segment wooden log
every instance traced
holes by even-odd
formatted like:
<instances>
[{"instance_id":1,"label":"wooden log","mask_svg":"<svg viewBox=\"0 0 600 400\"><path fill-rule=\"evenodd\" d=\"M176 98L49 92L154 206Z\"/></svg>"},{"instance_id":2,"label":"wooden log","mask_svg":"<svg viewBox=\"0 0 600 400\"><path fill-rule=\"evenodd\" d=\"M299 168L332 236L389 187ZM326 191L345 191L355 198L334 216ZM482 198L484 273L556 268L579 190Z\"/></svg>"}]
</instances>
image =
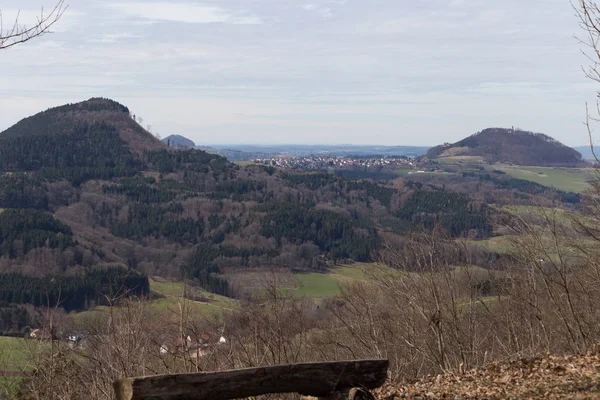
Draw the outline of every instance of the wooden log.
<instances>
[{"instance_id":1,"label":"wooden log","mask_svg":"<svg viewBox=\"0 0 600 400\"><path fill-rule=\"evenodd\" d=\"M354 361L294 364L205 373L154 376L119 380L114 383L115 392L118 400L227 400L267 394L284 393L298 393L305 396L326 397L336 392L346 392L354 387L372 389L382 386L387 377L388 360L360 360Z\"/></svg>"}]
</instances>

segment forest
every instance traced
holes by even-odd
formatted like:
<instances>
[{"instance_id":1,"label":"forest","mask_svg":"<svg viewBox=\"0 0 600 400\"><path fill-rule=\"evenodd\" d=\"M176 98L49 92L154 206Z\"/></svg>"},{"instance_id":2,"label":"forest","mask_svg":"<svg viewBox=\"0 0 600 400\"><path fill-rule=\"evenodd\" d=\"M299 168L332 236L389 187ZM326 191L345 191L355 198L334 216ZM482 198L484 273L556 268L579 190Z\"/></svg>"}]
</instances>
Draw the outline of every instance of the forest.
<instances>
[{"instance_id":1,"label":"forest","mask_svg":"<svg viewBox=\"0 0 600 400\"><path fill-rule=\"evenodd\" d=\"M27 304L40 307L54 307L59 306L67 311L82 310L98 305L110 305L110 302L123 296L143 296L149 294L149 285L148 278L137 272L118 267L88 269L83 274L75 276L57 276L49 275L38 278L30 277L15 273L0 275L0 301L4 304Z\"/></svg>"}]
</instances>

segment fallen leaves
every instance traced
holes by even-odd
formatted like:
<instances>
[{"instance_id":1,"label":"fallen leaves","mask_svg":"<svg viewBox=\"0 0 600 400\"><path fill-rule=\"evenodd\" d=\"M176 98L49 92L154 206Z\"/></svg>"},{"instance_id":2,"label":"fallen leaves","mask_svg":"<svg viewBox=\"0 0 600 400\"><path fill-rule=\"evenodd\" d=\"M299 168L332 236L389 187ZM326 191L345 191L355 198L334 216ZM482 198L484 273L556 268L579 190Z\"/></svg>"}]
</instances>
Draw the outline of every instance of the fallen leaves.
<instances>
[{"instance_id":1,"label":"fallen leaves","mask_svg":"<svg viewBox=\"0 0 600 400\"><path fill-rule=\"evenodd\" d=\"M376 398L383 400L406 399L417 400L481 399L600 399L600 356L592 354L573 356L550 356L533 359L525 359L504 363L496 363L476 370L468 371L463 374L446 374L428 378L412 384L388 384L376 391Z\"/></svg>"}]
</instances>

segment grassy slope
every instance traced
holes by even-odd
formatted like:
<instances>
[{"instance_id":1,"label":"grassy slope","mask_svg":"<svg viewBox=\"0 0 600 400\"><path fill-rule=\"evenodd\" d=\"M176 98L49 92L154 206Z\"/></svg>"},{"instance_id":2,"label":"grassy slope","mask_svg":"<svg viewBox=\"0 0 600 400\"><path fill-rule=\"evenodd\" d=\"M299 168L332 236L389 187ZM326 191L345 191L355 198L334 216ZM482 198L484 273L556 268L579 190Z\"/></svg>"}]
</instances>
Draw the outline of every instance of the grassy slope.
<instances>
[{"instance_id":1,"label":"grassy slope","mask_svg":"<svg viewBox=\"0 0 600 400\"><path fill-rule=\"evenodd\" d=\"M150 287L152 291L164 296L182 297L185 287L184 282L159 282L150 278ZM216 295L196 287L188 286L187 292L197 298L206 298L210 304L214 306L229 308L234 305L234 301L224 296Z\"/></svg>"},{"instance_id":2,"label":"grassy slope","mask_svg":"<svg viewBox=\"0 0 600 400\"><path fill-rule=\"evenodd\" d=\"M303 297L316 297L314 298L335 296L341 293L337 279L332 274L326 273L299 273L295 275L299 282L299 288L295 290L295 295Z\"/></svg>"},{"instance_id":3,"label":"grassy slope","mask_svg":"<svg viewBox=\"0 0 600 400\"><path fill-rule=\"evenodd\" d=\"M32 367L31 363L28 361L32 355L37 354L44 347L49 347L48 343L32 340L26 340L22 338L6 337L0 337L0 371L19 372L30 371Z\"/></svg>"},{"instance_id":4,"label":"grassy slope","mask_svg":"<svg viewBox=\"0 0 600 400\"><path fill-rule=\"evenodd\" d=\"M375 263L356 263L332 268L326 273L296 273L295 276L299 283L299 287L295 291L295 295L300 296L317 298L330 297L335 296L340 294L340 284L347 283L353 281L364 281L370 279L368 270L379 265Z\"/></svg>"},{"instance_id":5,"label":"grassy slope","mask_svg":"<svg viewBox=\"0 0 600 400\"><path fill-rule=\"evenodd\" d=\"M523 217L530 215L541 217L550 221L555 221L566 226L571 226L574 217L579 217L573 212L558 208L543 207L537 206L527 206L518 205L514 206L504 206L502 209L516 216Z\"/></svg>"},{"instance_id":6,"label":"grassy slope","mask_svg":"<svg viewBox=\"0 0 600 400\"><path fill-rule=\"evenodd\" d=\"M223 296L210 293L199 288L188 286L187 292L195 296L209 301L197 301L191 300L188 302L191 312L203 315L221 315L224 310L232 309L236 307L236 301ZM152 308L158 312L171 311L177 311L184 291L184 283L180 282L158 282L151 279L149 283L152 291L164 297L155 300L151 302Z\"/></svg>"},{"instance_id":7,"label":"grassy slope","mask_svg":"<svg viewBox=\"0 0 600 400\"><path fill-rule=\"evenodd\" d=\"M153 311L161 313L166 312L178 312L179 306L184 289L184 282L159 282L150 278L150 290L161 297L150 301L150 306ZM188 301L189 308L192 313L208 316L213 315L221 315L223 310L236 308L236 301L232 299L207 292L199 288L193 287L188 287L188 292L199 298L203 298L208 301ZM69 315L76 326L84 327L93 321L99 318L106 318L108 315L109 308L104 306L100 306L88 311L73 313Z\"/></svg>"},{"instance_id":8,"label":"grassy slope","mask_svg":"<svg viewBox=\"0 0 600 400\"><path fill-rule=\"evenodd\" d=\"M484 162L483 157L479 156L444 156L446 157L441 157L434 160L440 163L482 163Z\"/></svg>"},{"instance_id":9,"label":"grassy slope","mask_svg":"<svg viewBox=\"0 0 600 400\"><path fill-rule=\"evenodd\" d=\"M590 187L588 181L595 179L594 170L590 168L558 168L536 167L511 166L499 164L491 167L490 168L502 171L516 178L535 182L547 186L556 188L561 190L581 193Z\"/></svg>"}]
</instances>

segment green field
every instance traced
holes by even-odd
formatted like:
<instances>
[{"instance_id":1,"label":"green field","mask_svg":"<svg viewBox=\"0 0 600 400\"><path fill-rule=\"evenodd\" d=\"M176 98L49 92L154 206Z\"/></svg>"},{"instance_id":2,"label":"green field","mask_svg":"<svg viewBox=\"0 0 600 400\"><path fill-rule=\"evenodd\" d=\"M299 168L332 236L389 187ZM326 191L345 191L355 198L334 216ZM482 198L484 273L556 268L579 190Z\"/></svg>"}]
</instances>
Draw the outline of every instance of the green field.
<instances>
[{"instance_id":1,"label":"green field","mask_svg":"<svg viewBox=\"0 0 600 400\"><path fill-rule=\"evenodd\" d=\"M202 315L221 314L224 309L232 309L236 307L235 300L208 292L196 287L188 286L187 292L194 297L208 300L206 301L199 301L189 300L188 304L192 312L198 313ZM150 287L152 291L165 297L150 302L152 308L158 311L171 310L177 310L186 286L183 282L159 282L150 278Z\"/></svg>"},{"instance_id":2,"label":"green field","mask_svg":"<svg viewBox=\"0 0 600 400\"><path fill-rule=\"evenodd\" d=\"M22 338L6 337L0 337L0 371L17 372L23 372L32 370L34 368L29 361L30 358L41 350L41 346L48 346L48 344L46 343L33 340L26 340Z\"/></svg>"},{"instance_id":3,"label":"green field","mask_svg":"<svg viewBox=\"0 0 600 400\"><path fill-rule=\"evenodd\" d=\"M338 266L330 270L330 273L334 275L339 282L346 282L349 280L360 280L364 281L372 279L374 273L376 274L385 271L389 271L388 267L383 264L375 263L362 263L359 262L342 266Z\"/></svg>"},{"instance_id":4,"label":"green field","mask_svg":"<svg viewBox=\"0 0 600 400\"><path fill-rule=\"evenodd\" d=\"M514 248L513 244L507 236L498 236L483 240L474 240L469 242L487 249L501 254L505 254L513 252Z\"/></svg>"},{"instance_id":5,"label":"green field","mask_svg":"<svg viewBox=\"0 0 600 400\"><path fill-rule=\"evenodd\" d=\"M185 289L187 293L193 297L198 299L202 298L208 300L205 302L212 304L213 306L230 307L234 306L234 301L229 298L208 292L200 288L188 285L187 289L185 288L185 284L182 282L160 282L150 278L150 290L164 296L182 297Z\"/></svg>"},{"instance_id":6,"label":"green field","mask_svg":"<svg viewBox=\"0 0 600 400\"><path fill-rule=\"evenodd\" d=\"M339 280L346 280L350 279L355 280L363 280L367 279L366 270L370 265L366 263L356 263L356 264L334 267L336 268L331 269L331 273Z\"/></svg>"},{"instance_id":7,"label":"green field","mask_svg":"<svg viewBox=\"0 0 600 400\"><path fill-rule=\"evenodd\" d=\"M340 293L340 289L338 281L334 275L327 273L299 273L295 275L299 282L299 286L295 291L295 295L302 297L311 297L315 298L336 296Z\"/></svg>"},{"instance_id":8,"label":"green field","mask_svg":"<svg viewBox=\"0 0 600 400\"><path fill-rule=\"evenodd\" d=\"M560 168L538 167L511 166L500 164L491 166L490 168L502 171L510 175L515 178L532 181L542 185L556 188L561 190L580 193L590 188L589 181L595 179L595 173L593 168Z\"/></svg>"},{"instance_id":9,"label":"green field","mask_svg":"<svg viewBox=\"0 0 600 400\"><path fill-rule=\"evenodd\" d=\"M374 277L371 273L377 274L381 272L386 273L390 271L389 269L381 269L382 264L372 263L352 263L354 264L343 265L330 268L327 273L296 273L294 274L299 283L299 287L295 291L295 295L300 296L318 298L338 296L341 291L340 286L346 283L358 281L368 281Z\"/></svg>"},{"instance_id":10,"label":"green field","mask_svg":"<svg viewBox=\"0 0 600 400\"><path fill-rule=\"evenodd\" d=\"M244 167L252 165L265 165L263 164L259 164L253 161L234 161L234 165L235 164L241 167Z\"/></svg>"},{"instance_id":11,"label":"green field","mask_svg":"<svg viewBox=\"0 0 600 400\"><path fill-rule=\"evenodd\" d=\"M441 157L434 160L440 163L460 163L458 164L467 163L482 163L484 162L483 157L479 156L444 156L446 157Z\"/></svg>"},{"instance_id":12,"label":"green field","mask_svg":"<svg viewBox=\"0 0 600 400\"><path fill-rule=\"evenodd\" d=\"M234 309L237 304L235 300L208 292L196 287L188 286L187 293L199 299L204 299L207 301L187 300L186 304L191 314L206 316L222 315L223 310L227 310ZM161 297L150 300L149 304L150 310L159 313L163 313L167 311L178 312L184 291L184 282L178 282L158 281L150 278L150 290ZM68 314L77 327L84 328L97 321L108 318L109 314L109 307L103 306L99 306L90 310Z\"/></svg>"},{"instance_id":13,"label":"green field","mask_svg":"<svg viewBox=\"0 0 600 400\"><path fill-rule=\"evenodd\" d=\"M541 217L550 221L556 221L556 222L566 226L570 226L575 218L580 216L573 212L558 208L554 208L535 206L528 206L517 205L513 206L505 206L500 208L514 215L521 217L529 216L529 215Z\"/></svg>"}]
</instances>

